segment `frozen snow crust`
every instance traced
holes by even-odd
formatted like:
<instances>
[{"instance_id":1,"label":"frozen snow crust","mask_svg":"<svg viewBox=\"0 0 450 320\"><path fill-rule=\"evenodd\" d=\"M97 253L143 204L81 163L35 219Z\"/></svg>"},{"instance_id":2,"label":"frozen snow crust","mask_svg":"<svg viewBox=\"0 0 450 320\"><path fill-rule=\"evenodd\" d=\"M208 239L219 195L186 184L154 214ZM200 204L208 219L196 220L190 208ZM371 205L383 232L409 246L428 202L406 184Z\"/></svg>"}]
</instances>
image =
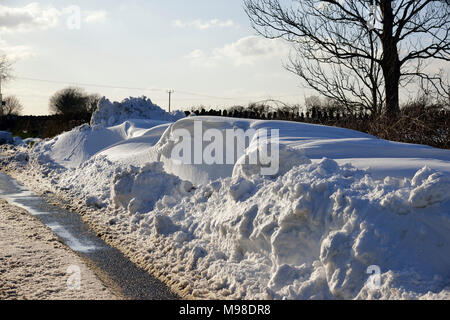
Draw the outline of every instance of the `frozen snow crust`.
<instances>
[{"instance_id":1,"label":"frozen snow crust","mask_svg":"<svg viewBox=\"0 0 450 320\"><path fill-rule=\"evenodd\" d=\"M159 120L130 120L112 127L80 127L53 140L40 142L32 149L23 149L2 164L27 174L19 175L23 181L30 176L41 181L38 185L93 208L92 214L84 217L101 228L114 231L118 246L140 263L156 267L158 273L170 278L170 283L190 296L202 298L261 299L450 299L450 165L448 151L419 146L391 143L349 130L276 121L257 121L208 117L202 117L204 125L221 129L236 127L278 127L280 131L280 173L276 176L261 176L251 169L238 163L220 171L199 165L177 169L167 156L171 147L170 136L174 129L180 126L189 130L196 116L170 124ZM398 172L395 165L376 160L384 157L400 157L408 170ZM72 157L67 159L66 143L57 143L66 136L81 142L78 147L72 148ZM110 142L91 148L90 142L101 136L98 140ZM376 275L371 275L375 265L380 271L378 287ZM330 153L337 155L339 145L352 147L340 149L341 155L331 159ZM369 146L387 149L378 159L375 154L382 152ZM427 159L417 168L417 159L422 156ZM361 168L362 159L372 159ZM380 177L386 171L397 175ZM325 156L319 158L320 148Z\"/></svg>"}]
</instances>

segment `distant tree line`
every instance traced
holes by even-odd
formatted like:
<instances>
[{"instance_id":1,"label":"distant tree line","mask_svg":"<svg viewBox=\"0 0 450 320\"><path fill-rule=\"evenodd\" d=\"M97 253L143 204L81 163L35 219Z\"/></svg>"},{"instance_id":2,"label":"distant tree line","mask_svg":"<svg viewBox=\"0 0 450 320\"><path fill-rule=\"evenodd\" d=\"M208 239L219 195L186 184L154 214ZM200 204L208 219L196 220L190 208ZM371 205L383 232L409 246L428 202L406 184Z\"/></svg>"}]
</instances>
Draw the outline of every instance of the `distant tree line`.
<instances>
[{"instance_id":1,"label":"distant tree line","mask_svg":"<svg viewBox=\"0 0 450 320\"><path fill-rule=\"evenodd\" d=\"M90 114L73 114L70 119L66 116L62 115L32 116L22 116L16 115L0 116L0 131L10 131L14 136L18 136L22 138L33 138L38 137L43 139L47 138L51 138L64 132L86 123L89 123L90 119Z\"/></svg>"},{"instance_id":2,"label":"distant tree line","mask_svg":"<svg viewBox=\"0 0 450 320\"><path fill-rule=\"evenodd\" d=\"M5 105L0 110L0 130L10 131L13 135L25 138L33 137L46 138L50 138L81 125L90 122L92 114L96 109L101 98L99 94L88 94L83 89L75 87L68 87L56 92L49 100L49 110L52 115L44 116L20 116L24 108L16 96L10 96L5 98Z\"/></svg>"},{"instance_id":3,"label":"distant tree line","mask_svg":"<svg viewBox=\"0 0 450 320\"><path fill-rule=\"evenodd\" d=\"M312 107L308 112L297 112L289 110L281 110L270 112L260 112L249 110L215 110L211 109L207 111L205 109L197 110L191 112L187 110L184 114L189 115L192 113L199 116L218 116L238 118L244 118L266 120L282 120L302 122L319 123L325 121L345 119L364 119L368 120L372 118L370 113L363 111L359 112L355 111L329 110L320 109L319 107Z\"/></svg>"},{"instance_id":4,"label":"distant tree line","mask_svg":"<svg viewBox=\"0 0 450 320\"><path fill-rule=\"evenodd\" d=\"M195 108L185 112L187 116L192 113L199 116L218 116L267 120L282 120L303 122L318 123L330 120L339 120L344 118L353 119L370 119L374 117L369 110L365 109L343 108L333 104L324 104L319 100L312 100L308 98L304 109L299 105L290 105L277 101L279 105L274 107L273 104L268 104L265 102L255 103L251 103L247 106L233 106L229 108L221 110L212 109L206 110L205 107ZM274 102L272 99L270 102ZM300 110L305 109L305 111Z\"/></svg>"},{"instance_id":5,"label":"distant tree line","mask_svg":"<svg viewBox=\"0 0 450 320\"><path fill-rule=\"evenodd\" d=\"M373 114L368 110L363 108L359 109L347 108L337 105L330 100L323 100L313 97L306 99L305 111L301 111L300 106L283 104L275 110L273 105L262 103L251 103L248 107L238 106L220 110L214 109L196 108L185 112L187 116L194 114L198 116L217 116L266 120L277 120L292 121L340 127L361 131L385 139L394 141L429 145L437 148L450 149L450 104L442 102L431 102L426 96L422 96L404 105L397 116L377 115Z\"/></svg>"}]
</instances>

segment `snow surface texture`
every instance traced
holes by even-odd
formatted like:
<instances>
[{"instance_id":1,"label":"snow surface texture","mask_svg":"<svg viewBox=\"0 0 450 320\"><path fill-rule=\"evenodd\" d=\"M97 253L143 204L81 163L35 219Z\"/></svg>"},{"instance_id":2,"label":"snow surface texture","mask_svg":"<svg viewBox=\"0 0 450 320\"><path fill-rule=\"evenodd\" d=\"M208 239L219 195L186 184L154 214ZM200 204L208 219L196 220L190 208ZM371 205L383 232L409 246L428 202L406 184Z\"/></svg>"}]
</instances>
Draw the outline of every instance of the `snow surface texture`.
<instances>
[{"instance_id":1,"label":"snow surface texture","mask_svg":"<svg viewBox=\"0 0 450 320\"><path fill-rule=\"evenodd\" d=\"M146 147L157 142L159 138L158 133L169 125L168 121L154 120L131 120L112 127L94 126L84 125L62 134L50 140L48 140L36 145L34 152L44 155L48 155L51 159L64 166L69 167L77 167L98 153L105 149L113 150L117 147L120 151L120 144L126 143L128 149L116 153L116 158L124 155L129 158L132 156L130 152L141 150ZM145 141L145 146L141 145L140 141ZM147 154L145 161L149 160ZM130 150L134 145L135 149ZM155 137L155 130L157 133Z\"/></svg>"},{"instance_id":2,"label":"snow surface texture","mask_svg":"<svg viewBox=\"0 0 450 320\"><path fill-rule=\"evenodd\" d=\"M32 149L24 149L3 163L36 173L46 182L45 187L99 210L92 219L101 219L124 238L124 247L132 247L134 255L170 275L191 295L197 297L273 299L450 299L450 152L429 147L388 142L362 133L344 129L278 121L259 121L210 117L190 117L171 124L156 120L130 120L111 127L81 127L52 140L39 143ZM202 120L204 128L227 129L231 128L254 129L280 128L280 173L276 176L260 176L254 167L242 165L240 161L227 166L187 165L176 166L168 156L173 146L172 134L177 127L192 131L194 121ZM371 275L374 267L380 270L380 275ZM251 142L247 152L253 152Z\"/></svg>"},{"instance_id":3,"label":"snow surface texture","mask_svg":"<svg viewBox=\"0 0 450 320\"><path fill-rule=\"evenodd\" d=\"M450 174L450 151L433 148L428 146L408 144L382 140L370 135L360 132L341 128L282 121L262 121L243 119L212 117L191 117L180 120L173 124L163 135L160 140L150 151L152 160L164 162L166 171L198 184L206 183L217 179L231 176L236 165L211 165L179 164L172 161L171 153L176 139L173 133L181 129L186 130L194 137L194 121L202 121L203 132L210 129L218 129L222 131L231 129L236 130L240 129L245 130L252 129L256 131L255 135L251 137L251 142L247 151L255 149L255 142L262 130L280 129L280 144L282 149L287 147L300 151L315 163L325 157L333 159L340 164L350 163L356 167L368 170L375 178L382 179L387 176L412 178L417 171L425 165L437 170ZM286 162L289 151L279 158L281 162ZM108 149L103 153L108 156ZM191 144L197 143L193 138ZM225 144L231 142L225 140Z\"/></svg>"}]
</instances>

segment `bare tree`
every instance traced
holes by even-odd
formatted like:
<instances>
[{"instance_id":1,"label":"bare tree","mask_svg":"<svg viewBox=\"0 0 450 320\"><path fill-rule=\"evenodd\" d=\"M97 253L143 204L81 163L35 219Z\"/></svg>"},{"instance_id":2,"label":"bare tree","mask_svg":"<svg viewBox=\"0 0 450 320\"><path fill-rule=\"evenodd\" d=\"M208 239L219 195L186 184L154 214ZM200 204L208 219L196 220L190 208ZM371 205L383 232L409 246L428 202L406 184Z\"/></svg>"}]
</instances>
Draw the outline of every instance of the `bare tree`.
<instances>
[{"instance_id":1,"label":"bare tree","mask_svg":"<svg viewBox=\"0 0 450 320\"><path fill-rule=\"evenodd\" d=\"M349 106L355 105L366 106L377 114L384 103L386 113L391 115L399 112L399 88L417 78L438 84L441 78L438 74L430 76L424 71L424 61L437 60L450 61L450 7L448 1L438 0L296 0L289 7L284 0L245 0L246 11L255 29L262 35L269 38L282 38L296 45L298 56L290 61L289 69L297 74L311 87L327 97L337 100ZM442 91L442 87L436 84L435 89Z\"/></svg>"},{"instance_id":2,"label":"bare tree","mask_svg":"<svg viewBox=\"0 0 450 320\"><path fill-rule=\"evenodd\" d=\"M74 87L68 87L58 91L50 98L49 105L49 109L52 114L59 114L68 115L84 113L93 113L97 109L98 103L101 99L100 95L96 94L87 94L82 88Z\"/></svg>"},{"instance_id":3,"label":"bare tree","mask_svg":"<svg viewBox=\"0 0 450 320\"><path fill-rule=\"evenodd\" d=\"M421 71L422 67L420 62L417 68L417 76L419 79L419 90L415 97L426 96L429 102L436 102L441 104L445 104L450 108L450 85L449 78L450 74L447 74L447 80L446 75L443 69L441 69L435 74L428 74Z\"/></svg>"},{"instance_id":4,"label":"bare tree","mask_svg":"<svg viewBox=\"0 0 450 320\"><path fill-rule=\"evenodd\" d=\"M0 55L0 115L2 115L6 114L6 112L3 98L1 92L2 94L2 85L3 83L11 78L11 73L12 67L10 62L7 58L6 55Z\"/></svg>"},{"instance_id":5,"label":"bare tree","mask_svg":"<svg viewBox=\"0 0 450 320\"><path fill-rule=\"evenodd\" d=\"M23 106L19 100L16 96L9 96L4 99L5 103L5 104L1 110L0 114L3 115L18 115L22 114L23 110Z\"/></svg>"},{"instance_id":6,"label":"bare tree","mask_svg":"<svg viewBox=\"0 0 450 320\"><path fill-rule=\"evenodd\" d=\"M10 62L6 56L7 55L0 55L0 84L1 86L1 81L6 81L10 79L11 78L12 66L11 62Z\"/></svg>"},{"instance_id":7,"label":"bare tree","mask_svg":"<svg viewBox=\"0 0 450 320\"><path fill-rule=\"evenodd\" d=\"M380 114L385 100L385 95L383 89L383 80L381 67L371 59L366 59L359 57L353 57L346 59L329 59L328 54L324 55L313 47L305 48L298 47L295 56L290 58L290 64L286 66L288 70L300 76L305 81L307 85L351 112L357 109L366 109L370 110L372 114ZM379 57L380 47L378 43L372 41L374 35L369 33L367 38L359 36L355 37L354 43L360 48L365 48L365 51L372 57Z\"/></svg>"}]
</instances>

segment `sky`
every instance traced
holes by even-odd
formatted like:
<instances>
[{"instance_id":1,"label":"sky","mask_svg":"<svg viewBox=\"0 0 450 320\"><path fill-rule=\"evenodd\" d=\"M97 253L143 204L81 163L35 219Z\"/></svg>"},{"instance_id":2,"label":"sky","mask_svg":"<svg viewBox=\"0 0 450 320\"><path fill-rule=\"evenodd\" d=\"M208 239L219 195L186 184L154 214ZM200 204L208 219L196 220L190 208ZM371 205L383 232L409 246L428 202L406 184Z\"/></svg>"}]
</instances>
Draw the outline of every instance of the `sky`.
<instances>
[{"instance_id":1,"label":"sky","mask_svg":"<svg viewBox=\"0 0 450 320\"><path fill-rule=\"evenodd\" d=\"M0 1L0 48L13 62L13 79L2 86L3 96L16 95L24 106L24 114L48 114L48 99L54 92L70 85L82 87L89 93L97 93L117 102L129 96L147 96L155 103L168 110L168 90L174 90L172 97L172 109L188 110L193 106L203 105L209 107L245 104L270 98L295 103L303 103L305 95L312 93L302 87L298 78L284 69L283 65L288 60L290 48L279 40L268 40L256 35L243 8L243 0L139 0L117 1L113 0L69 1Z\"/></svg>"},{"instance_id":2,"label":"sky","mask_svg":"<svg viewBox=\"0 0 450 320\"><path fill-rule=\"evenodd\" d=\"M291 47L281 40L269 40L257 35L244 10L243 0L90 0L57 0L50 1L0 0L0 53L5 53L13 63L13 79L2 86L3 96L16 95L24 106L24 114L48 114L48 100L55 92L68 86L79 86L89 93L96 93L116 102L131 96L135 97L144 95L163 108L168 109L168 90L174 90L172 97L172 109L188 110L200 106L221 108L272 99L304 105L305 97L318 94L303 86L299 78L284 68L292 51ZM434 62L427 68L436 72L441 68L449 70L449 63ZM400 93L405 100L417 93L417 88L407 88Z\"/></svg>"}]
</instances>

